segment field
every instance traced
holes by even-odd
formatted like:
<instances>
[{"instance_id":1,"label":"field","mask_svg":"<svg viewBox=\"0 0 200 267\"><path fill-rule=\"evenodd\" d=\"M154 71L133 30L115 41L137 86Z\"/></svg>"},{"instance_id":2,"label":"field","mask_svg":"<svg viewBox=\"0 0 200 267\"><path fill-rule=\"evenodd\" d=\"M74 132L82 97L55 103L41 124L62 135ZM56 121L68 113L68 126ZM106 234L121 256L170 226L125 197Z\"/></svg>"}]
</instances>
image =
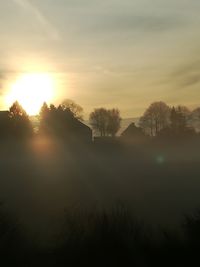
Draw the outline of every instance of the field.
<instances>
[{"instance_id":1,"label":"field","mask_svg":"<svg viewBox=\"0 0 200 267\"><path fill-rule=\"evenodd\" d=\"M181 224L184 220L184 215L191 215L200 208L199 181L200 173L198 152L199 150L198 143L178 144L163 145L152 143L141 146L129 146L119 143L104 146L96 144L84 146L79 144L71 146L57 140L44 140L36 138L23 145L15 142L1 145L1 156L0 167L1 171L0 192L2 207L2 218L8 218L23 238L27 242L39 250L52 250L62 254L62 259L69 249L73 250L72 255L89 253L91 242L99 245L100 231L105 232L102 238L111 242L111 251L115 252L115 238L120 239L118 246L123 246L123 242L130 244L131 233L136 232L154 236L153 240L159 240L163 235L163 231L172 231L179 235L181 231ZM62 244L68 242L68 247L64 254ZM142 240L143 245L149 245L147 241ZM83 253L85 245L87 251Z\"/></svg>"}]
</instances>

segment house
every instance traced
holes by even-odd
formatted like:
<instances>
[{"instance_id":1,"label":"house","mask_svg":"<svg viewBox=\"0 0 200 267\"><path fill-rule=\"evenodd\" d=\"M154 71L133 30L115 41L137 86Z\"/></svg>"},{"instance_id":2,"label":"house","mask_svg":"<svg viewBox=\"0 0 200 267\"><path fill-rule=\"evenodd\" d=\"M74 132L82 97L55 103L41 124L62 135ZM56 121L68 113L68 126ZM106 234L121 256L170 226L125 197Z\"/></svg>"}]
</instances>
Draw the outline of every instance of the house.
<instances>
[{"instance_id":1,"label":"house","mask_svg":"<svg viewBox=\"0 0 200 267\"><path fill-rule=\"evenodd\" d=\"M136 123L132 123L122 132L121 137L121 139L126 142L131 143L139 143L143 142L146 138L146 135L141 127L138 127L134 124Z\"/></svg>"},{"instance_id":2,"label":"house","mask_svg":"<svg viewBox=\"0 0 200 267\"><path fill-rule=\"evenodd\" d=\"M7 111L0 111L0 123L8 118L9 114L9 112Z\"/></svg>"},{"instance_id":3,"label":"house","mask_svg":"<svg viewBox=\"0 0 200 267\"><path fill-rule=\"evenodd\" d=\"M51 111L47 113L46 117L40 122L39 129L39 134L43 134L49 136L55 137L64 140L68 143L91 143L92 141L92 130L86 125L71 115L72 114L65 111L63 111L59 112L55 110L56 111Z\"/></svg>"},{"instance_id":4,"label":"house","mask_svg":"<svg viewBox=\"0 0 200 267\"><path fill-rule=\"evenodd\" d=\"M10 125L9 122L9 112L7 111L0 111L0 138L8 137L8 130Z\"/></svg>"},{"instance_id":5,"label":"house","mask_svg":"<svg viewBox=\"0 0 200 267\"><path fill-rule=\"evenodd\" d=\"M86 125L82 122L77 119L74 119L68 124L67 129L68 135L73 138L73 140L80 142L87 143L91 143L92 141L92 131L90 127Z\"/></svg>"},{"instance_id":6,"label":"house","mask_svg":"<svg viewBox=\"0 0 200 267\"><path fill-rule=\"evenodd\" d=\"M7 111L0 111L0 126L1 130L7 126L9 118L9 112Z\"/></svg>"}]
</instances>

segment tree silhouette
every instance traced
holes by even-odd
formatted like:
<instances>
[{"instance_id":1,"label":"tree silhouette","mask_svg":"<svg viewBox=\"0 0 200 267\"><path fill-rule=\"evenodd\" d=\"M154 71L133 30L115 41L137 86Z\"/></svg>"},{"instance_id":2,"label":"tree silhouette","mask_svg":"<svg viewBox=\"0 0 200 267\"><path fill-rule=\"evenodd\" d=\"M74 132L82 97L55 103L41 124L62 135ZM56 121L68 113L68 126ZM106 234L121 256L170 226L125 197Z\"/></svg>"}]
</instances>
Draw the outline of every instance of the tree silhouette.
<instances>
[{"instance_id":1,"label":"tree silhouette","mask_svg":"<svg viewBox=\"0 0 200 267\"><path fill-rule=\"evenodd\" d=\"M172 107L170 113L170 123L167 127L162 129L159 133L159 136L164 137L172 137L170 138L179 137L186 137L195 135L195 131L194 128L189 126L189 122L190 112L187 108L187 107L182 106L178 106L176 107Z\"/></svg>"},{"instance_id":2,"label":"tree silhouette","mask_svg":"<svg viewBox=\"0 0 200 267\"><path fill-rule=\"evenodd\" d=\"M62 109L65 110L69 110L73 113L74 117L78 119L79 120L83 121L83 108L72 100L68 99L67 99L63 101L61 105Z\"/></svg>"},{"instance_id":3,"label":"tree silhouette","mask_svg":"<svg viewBox=\"0 0 200 267\"><path fill-rule=\"evenodd\" d=\"M92 140L92 136L91 129L85 125L76 118L71 110L67 108L62 105L60 105L57 107L52 104L48 107L46 103L44 103L41 109L40 114L40 118L39 133L42 134L60 138L67 141L80 141L85 139L87 141Z\"/></svg>"},{"instance_id":4,"label":"tree silhouette","mask_svg":"<svg viewBox=\"0 0 200 267\"><path fill-rule=\"evenodd\" d=\"M14 102L12 106L11 106L9 110L10 114L10 116L11 118L25 116L23 117L28 117L28 116L25 111L22 107L18 102L17 100L16 102Z\"/></svg>"},{"instance_id":5,"label":"tree silhouette","mask_svg":"<svg viewBox=\"0 0 200 267\"><path fill-rule=\"evenodd\" d=\"M44 102L40 110L39 117L40 123L39 128L39 132L42 133L46 133L48 128L48 119L50 110L46 102Z\"/></svg>"},{"instance_id":6,"label":"tree silhouette","mask_svg":"<svg viewBox=\"0 0 200 267\"><path fill-rule=\"evenodd\" d=\"M200 107L199 107L195 109L191 112L189 120L189 124L195 128L199 133L200 129Z\"/></svg>"},{"instance_id":7,"label":"tree silhouette","mask_svg":"<svg viewBox=\"0 0 200 267\"><path fill-rule=\"evenodd\" d=\"M15 101L11 107L10 106L9 113L10 127L9 131L11 136L14 137L24 137L29 136L33 134L33 128L29 119L29 117L25 111L20 104L16 101L16 103Z\"/></svg>"},{"instance_id":8,"label":"tree silhouette","mask_svg":"<svg viewBox=\"0 0 200 267\"><path fill-rule=\"evenodd\" d=\"M95 109L90 115L90 117L89 119L90 123L95 131L99 132L101 137L105 137L107 135L108 119L108 113L106 109L104 108L97 108L99 109Z\"/></svg>"},{"instance_id":9,"label":"tree silhouette","mask_svg":"<svg viewBox=\"0 0 200 267\"><path fill-rule=\"evenodd\" d=\"M169 124L170 114L170 110L169 106L165 103L161 101L160 102L156 102L152 103L144 113L144 114L140 119L139 125L140 123L140 125L144 130L146 132L152 136L156 136L162 129L167 127Z\"/></svg>"},{"instance_id":10,"label":"tree silhouette","mask_svg":"<svg viewBox=\"0 0 200 267\"><path fill-rule=\"evenodd\" d=\"M99 132L99 133L101 137L110 136L114 137L118 131L120 127L121 120L120 113L118 109L114 109L108 110L104 108L97 108L99 109L95 109L90 115L89 121L95 131Z\"/></svg>"},{"instance_id":11,"label":"tree silhouette","mask_svg":"<svg viewBox=\"0 0 200 267\"><path fill-rule=\"evenodd\" d=\"M121 121L120 112L118 109L110 109L112 110L108 110L108 125L107 130L109 134L113 137L115 136L120 128Z\"/></svg>"},{"instance_id":12,"label":"tree silhouette","mask_svg":"<svg viewBox=\"0 0 200 267\"><path fill-rule=\"evenodd\" d=\"M179 132L180 131L186 127L186 118L183 113L182 113L180 108L178 108L172 107L171 113L170 115L171 127L175 132Z\"/></svg>"},{"instance_id":13,"label":"tree silhouette","mask_svg":"<svg viewBox=\"0 0 200 267\"><path fill-rule=\"evenodd\" d=\"M40 110L40 114L39 112L40 117L41 117L45 118L48 114L49 110L49 108L46 102L44 102Z\"/></svg>"},{"instance_id":14,"label":"tree silhouette","mask_svg":"<svg viewBox=\"0 0 200 267\"><path fill-rule=\"evenodd\" d=\"M187 107L181 106L177 106L179 107L173 107L171 111L171 117L170 115L171 124L171 128L178 134L191 133L193 132L194 134L194 128L189 126L189 121L191 113Z\"/></svg>"}]
</instances>

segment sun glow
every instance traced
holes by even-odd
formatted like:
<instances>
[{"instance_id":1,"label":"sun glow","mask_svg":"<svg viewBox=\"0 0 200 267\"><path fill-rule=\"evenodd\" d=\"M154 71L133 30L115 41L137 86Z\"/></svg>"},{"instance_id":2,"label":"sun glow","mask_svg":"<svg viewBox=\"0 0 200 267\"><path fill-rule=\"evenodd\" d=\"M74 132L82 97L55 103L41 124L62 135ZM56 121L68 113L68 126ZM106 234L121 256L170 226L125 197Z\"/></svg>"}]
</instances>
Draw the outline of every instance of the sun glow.
<instances>
[{"instance_id":1,"label":"sun glow","mask_svg":"<svg viewBox=\"0 0 200 267\"><path fill-rule=\"evenodd\" d=\"M12 102L18 101L29 115L33 115L38 114L39 111L43 103L52 101L54 96L55 86L53 76L47 73L27 73L29 74L24 74L19 77L11 86L6 98L6 104L10 106L14 103Z\"/></svg>"}]
</instances>

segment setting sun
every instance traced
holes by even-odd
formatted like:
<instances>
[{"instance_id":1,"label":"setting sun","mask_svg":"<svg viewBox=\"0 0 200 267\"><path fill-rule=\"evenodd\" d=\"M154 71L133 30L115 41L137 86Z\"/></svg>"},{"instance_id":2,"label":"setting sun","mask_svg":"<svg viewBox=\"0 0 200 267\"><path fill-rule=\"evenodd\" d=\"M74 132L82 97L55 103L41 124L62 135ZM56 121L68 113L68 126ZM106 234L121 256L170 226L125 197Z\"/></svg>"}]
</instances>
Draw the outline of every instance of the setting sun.
<instances>
[{"instance_id":1,"label":"setting sun","mask_svg":"<svg viewBox=\"0 0 200 267\"><path fill-rule=\"evenodd\" d=\"M38 113L43 103L44 102L48 102L52 100L53 99L54 91L54 80L52 76L50 74L46 73L27 73L29 74L24 74L19 77L11 86L10 91L7 96L6 99L6 104L10 106L14 101L18 101L23 107L29 115L34 115Z\"/></svg>"}]
</instances>

